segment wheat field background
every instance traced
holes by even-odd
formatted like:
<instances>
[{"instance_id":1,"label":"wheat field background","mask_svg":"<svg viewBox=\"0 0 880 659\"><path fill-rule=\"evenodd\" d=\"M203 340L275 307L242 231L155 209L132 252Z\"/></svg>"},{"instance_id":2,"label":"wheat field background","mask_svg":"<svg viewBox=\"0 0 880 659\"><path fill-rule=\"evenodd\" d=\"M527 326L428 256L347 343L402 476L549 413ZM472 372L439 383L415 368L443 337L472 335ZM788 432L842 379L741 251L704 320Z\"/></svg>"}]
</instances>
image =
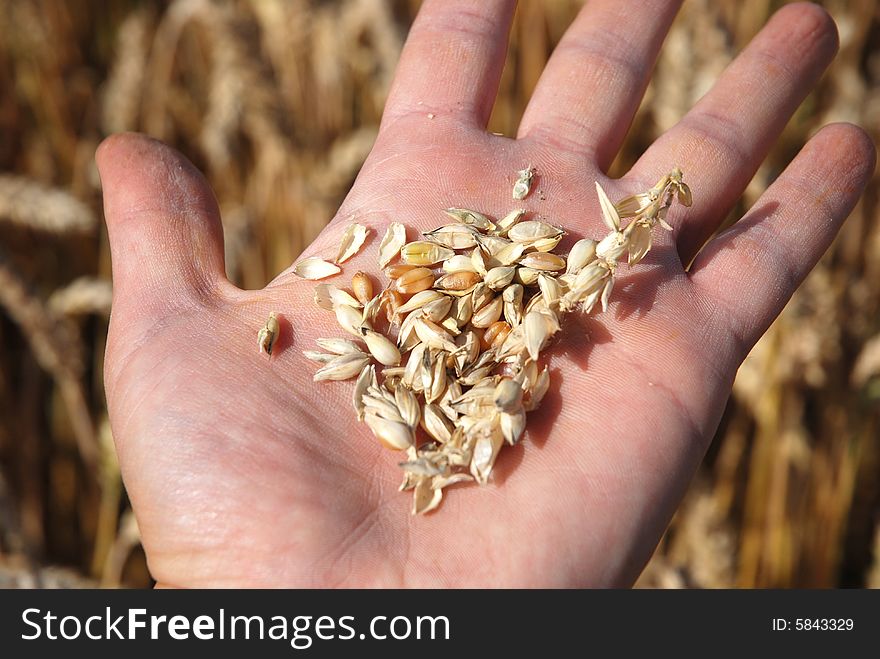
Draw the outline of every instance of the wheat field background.
<instances>
[{"instance_id":1,"label":"wheat field background","mask_svg":"<svg viewBox=\"0 0 880 659\"><path fill-rule=\"evenodd\" d=\"M334 214L371 146L401 47L419 4L414 0L177 0L163 3L128 0L0 0L0 270L0 587L104 585L138 587L152 584L115 460L103 396L102 363L111 296L110 265L93 151L103 137L118 130L141 130L182 150L210 179L222 209L229 277L244 288L259 288L288 265ZM876 175L839 238L741 368L716 439L639 585L647 587L880 587L880 189ZM652 140L678 120L781 3L760 0L721 2L687 1L667 40L649 91L612 173L622 173ZM814 131L827 122L845 120L863 125L876 139L880 130L880 8L874 0L828 1L822 3L838 22L842 51L816 91L801 106L729 221L751 205ZM522 0L490 129L511 135L552 48L582 3L574 0Z\"/></svg>"}]
</instances>

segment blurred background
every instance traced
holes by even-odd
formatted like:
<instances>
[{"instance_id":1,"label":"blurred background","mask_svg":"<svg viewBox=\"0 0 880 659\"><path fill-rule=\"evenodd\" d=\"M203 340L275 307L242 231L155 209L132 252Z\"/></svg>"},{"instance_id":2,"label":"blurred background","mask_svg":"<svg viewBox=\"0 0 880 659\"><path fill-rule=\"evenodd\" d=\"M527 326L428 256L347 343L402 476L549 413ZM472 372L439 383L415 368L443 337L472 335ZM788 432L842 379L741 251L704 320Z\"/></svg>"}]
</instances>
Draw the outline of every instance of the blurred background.
<instances>
[{"instance_id":1,"label":"blurred background","mask_svg":"<svg viewBox=\"0 0 880 659\"><path fill-rule=\"evenodd\" d=\"M333 215L371 147L400 49L419 4L416 0L181 0L157 3L128 0L0 0L0 245L0 587L149 586L151 581L116 464L103 396L102 362L111 296L110 265L93 154L102 137L121 130L144 131L180 149L206 173L222 205L229 276L245 288L259 288L288 265ZM839 238L742 367L717 436L681 508L638 584L647 587L880 587L880 189L876 176ZM781 3L690 0L673 26L642 108L612 173L622 174L652 140L680 118ZM874 0L822 2L839 24L842 51L818 88L804 103L727 222L751 205L818 127L830 121L854 121L878 137L880 118L880 9ZM574 0L522 0L490 130L511 135L552 48L582 3Z\"/></svg>"}]
</instances>

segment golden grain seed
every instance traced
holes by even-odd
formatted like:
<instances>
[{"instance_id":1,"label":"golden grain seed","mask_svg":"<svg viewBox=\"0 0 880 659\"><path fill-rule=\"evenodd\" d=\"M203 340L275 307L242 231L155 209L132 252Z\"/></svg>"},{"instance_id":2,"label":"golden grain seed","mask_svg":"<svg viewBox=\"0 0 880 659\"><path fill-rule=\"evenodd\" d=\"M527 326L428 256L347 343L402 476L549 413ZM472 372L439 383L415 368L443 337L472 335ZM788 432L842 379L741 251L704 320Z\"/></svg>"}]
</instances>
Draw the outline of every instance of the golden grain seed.
<instances>
[{"instance_id":1,"label":"golden grain seed","mask_svg":"<svg viewBox=\"0 0 880 659\"><path fill-rule=\"evenodd\" d=\"M512 329L504 341L500 349L497 353L499 359L505 359L513 355L518 355L525 351L524 329L522 323L512 328Z\"/></svg>"},{"instance_id":2,"label":"golden grain seed","mask_svg":"<svg viewBox=\"0 0 880 659\"><path fill-rule=\"evenodd\" d=\"M463 271L446 275L437 280L433 285L437 288L452 291L462 291L473 288L482 279L480 275L474 272Z\"/></svg>"},{"instance_id":3,"label":"golden grain seed","mask_svg":"<svg viewBox=\"0 0 880 659\"><path fill-rule=\"evenodd\" d=\"M414 294L430 288L434 284L435 278L433 272L427 268L420 267L409 271L400 276L394 283L398 291L404 294Z\"/></svg>"},{"instance_id":4,"label":"golden grain seed","mask_svg":"<svg viewBox=\"0 0 880 659\"><path fill-rule=\"evenodd\" d=\"M474 312L470 323L475 327L483 329L488 327L500 319L503 308L503 299L499 296L490 301Z\"/></svg>"},{"instance_id":5,"label":"golden grain seed","mask_svg":"<svg viewBox=\"0 0 880 659\"><path fill-rule=\"evenodd\" d=\"M511 330L511 327L506 321L500 320L493 323L487 327L481 339L481 345L484 350L488 349L494 345L499 339L503 342L504 339Z\"/></svg>"},{"instance_id":6,"label":"golden grain seed","mask_svg":"<svg viewBox=\"0 0 880 659\"><path fill-rule=\"evenodd\" d=\"M352 289L357 300L364 304L365 304L373 298L373 284L371 278L366 274L359 271L352 278Z\"/></svg>"},{"instance_id":7,"label":"golden grain seed","mask_svg":"<svg viewBox=\"0 0 880 659\"><path fill-rule=\"evenodd\" d=\"M436 264L448 259L455 255L454 251L450 249L428 241L416 241L405 245L401 250L401 256L406 264L418 266L428 266Z\"/></svg>"},{"instance_id":8,"label":"golden grain seed","mask_svg":"<svg viewBox=\"0 0 880 659\"><path fill-rule=\"evenodd\" d=\"M516 272L515 279L516 282L524 286L531 286L535 284L540 273L539 271L528 267L519 267Z\"/></svg>"},{"instance_id":9,"label":"golden grain seed","mask_svg":"<svg viewBox=\"0 0 880 659\"><path fill-rule=\"evenodd\" d=\"M390 279L394 280L417 267L415 266L403 263L399 263L387 267L384 270L385 275Z\"/></svg>"},{"instance_id":10,"label":"golden grain seed","mask_svg":"<svg viewBox=\"0 0 880 659\"><path fill-rule=\"evenodd\" d=\"M505 325L497 334L489 347L499 353L502 347L508 336L512 330L509 324L505 323Z\"/></svg>"}]
</instances>

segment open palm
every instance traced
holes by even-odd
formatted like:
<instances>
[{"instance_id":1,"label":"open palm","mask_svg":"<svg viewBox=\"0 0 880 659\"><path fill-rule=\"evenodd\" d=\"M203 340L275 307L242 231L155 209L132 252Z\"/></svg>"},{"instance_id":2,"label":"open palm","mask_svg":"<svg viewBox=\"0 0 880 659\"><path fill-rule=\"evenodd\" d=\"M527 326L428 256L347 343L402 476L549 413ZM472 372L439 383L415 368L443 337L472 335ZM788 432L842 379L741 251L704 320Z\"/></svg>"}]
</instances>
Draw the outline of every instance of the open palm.
<instances>
[{"instance_id":1,"label":"open palm","mask_svg":"<svg viewBox=\"0 0 880 659\"><path fill-rule=\"evenodd\" d=\"M636 578L674 511L718 424L737 367L829 244L857 199L874 164L873 145L860 129L842 124L821 130L743 220L703 248L689 272L684 269L736 201L782 127L835 54L837 33L826 13L810 5L791 5L780 11L692 111L650 149L624 179L610 180L603 174L623 140L677 3L594 0L582 11L551 58L514 140L484 130L500 77L513 1L427 0L407 41L375 147L339 213L304 255L334 256L344 227L353 220L372 228L374 238L344 269L376 274L377 237L394 220L423 231L444 222L438 210L455 204L498 216L511 209L510 189L514 172L530 164L539 169L534 192L521 206L560 225L577 238L604 235L593 184L598 179L614 199L645 189L676 164L694 191L693 208L674 207L668 219L676 231L662 235L642 265L624 267L607 313L570 319L563 336L548 352L553 384L540 410L530 414L525 442L502 451L489 486L461 485L451 489L437 513L411 518L409 496L398 492L400 457L381 447L351 410L352 383L312 383L315 366L300 354L318 338L342 335L333 316L312 304L313 284L286 272L261 291L239 291L224 276L222 233L215 201L204 180L182 156L147 138L129 134L109 138L98 151L112 251L115 295L106 362L107 397L119 457L153 575L164 586L626 585ZM283 316L281 339L269 361L256 349L256 333L271 310Z\"/></svg>"}]
</instances>

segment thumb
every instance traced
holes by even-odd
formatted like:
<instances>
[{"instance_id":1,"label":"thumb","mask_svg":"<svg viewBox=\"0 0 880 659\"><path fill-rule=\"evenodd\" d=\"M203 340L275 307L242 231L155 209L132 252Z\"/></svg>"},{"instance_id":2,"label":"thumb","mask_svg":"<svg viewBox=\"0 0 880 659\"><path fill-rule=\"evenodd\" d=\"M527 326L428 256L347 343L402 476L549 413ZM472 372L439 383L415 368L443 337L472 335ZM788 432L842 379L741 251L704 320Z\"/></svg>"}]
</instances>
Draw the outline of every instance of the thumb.
<instances>
[{"instance_id":1,"label":"thumb","mask_svg":"<svg viewBox=\"0 0 880 659\"><path fill-rule=\"evenodd\" d=\"M219 283L225 281L222 228L216 201L205 179L185 157L160 142L136 133L121 133L108 138L97 148L96 159L103 189L104 210L110 243L114 288L114 315L125 324L134 323L140 318L154 322L172 312L206 302L205 298L214 294Z\"/></svg>"}]
</instances>

